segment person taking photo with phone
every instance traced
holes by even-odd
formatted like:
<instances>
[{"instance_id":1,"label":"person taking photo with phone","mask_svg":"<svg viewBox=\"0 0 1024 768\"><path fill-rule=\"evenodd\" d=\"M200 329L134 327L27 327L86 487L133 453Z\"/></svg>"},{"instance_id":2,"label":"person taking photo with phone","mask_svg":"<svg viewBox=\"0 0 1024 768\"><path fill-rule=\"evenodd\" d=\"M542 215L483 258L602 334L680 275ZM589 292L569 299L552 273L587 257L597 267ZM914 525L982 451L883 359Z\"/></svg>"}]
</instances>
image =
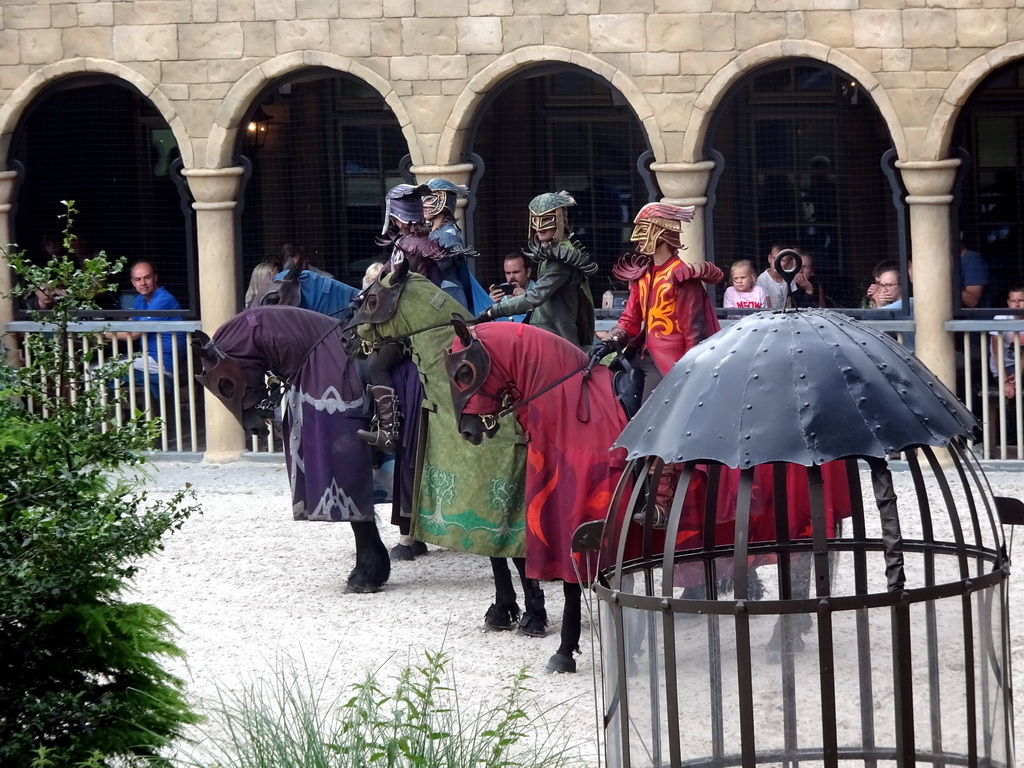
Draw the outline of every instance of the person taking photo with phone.
<instances>
[{"instance_id":1,"label":"person taking photo with phone","mask_svg":"<svg viewBox=\"0 0 1024 768\"><path fill-rule=\"evenodd\" d=\"M490 286L489 294L494 304L522 295L533 286L532 270L522 252L512 252L505 256L503 268L506 282ZM511 316L507 319L516 322L521 322L528 316L524 313Z\"/></svg>"}]
</instances>

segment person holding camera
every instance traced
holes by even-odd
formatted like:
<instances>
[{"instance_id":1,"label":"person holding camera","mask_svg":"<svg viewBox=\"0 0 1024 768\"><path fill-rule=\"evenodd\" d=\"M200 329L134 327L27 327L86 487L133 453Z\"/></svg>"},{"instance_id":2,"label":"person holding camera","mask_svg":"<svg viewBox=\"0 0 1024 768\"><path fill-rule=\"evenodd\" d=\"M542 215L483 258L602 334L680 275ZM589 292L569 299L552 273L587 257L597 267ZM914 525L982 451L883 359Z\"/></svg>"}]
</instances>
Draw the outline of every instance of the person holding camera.
<instances>
[{"instance_id":1,"label":"person holding camera","mask_svg":"<svg viewBox=\"0 0 1024 768\"><path fill-rule=\"evenodd\" d=\"M497 304L508 299L522 295L534 285L532 278L532 270L526 262L525 256L519 252L512 252L505 256L503 266L505 278L505 282L496 285L492 284L489 289L489 294L493 304ZM508 319L515 322L522 322L527 317L527 313L510 316Z\"/></svg>"}]
</instances>

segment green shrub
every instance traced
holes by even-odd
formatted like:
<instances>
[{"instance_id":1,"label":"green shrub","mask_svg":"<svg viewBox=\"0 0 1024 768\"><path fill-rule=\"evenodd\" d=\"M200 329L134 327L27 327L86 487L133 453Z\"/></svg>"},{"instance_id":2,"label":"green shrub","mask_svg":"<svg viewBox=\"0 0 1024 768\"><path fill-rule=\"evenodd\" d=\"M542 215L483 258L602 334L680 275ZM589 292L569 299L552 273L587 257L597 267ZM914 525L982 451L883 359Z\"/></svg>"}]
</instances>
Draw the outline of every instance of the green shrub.
<instances>
[{"instance_id":1,"label":"green shrub","mask_svg":"<svg viewBox=\"0 0 1024 768\"><path fill-rule=\"evenodd\" d=\"M271 680L258 680L235 691L222 690L209 715L210 730L201 755L192 757L186 764L195 768L494 768L505 767L557 768L582 765L578 744L571 744L546 721L546 712L532 710L525 700L527 676L523 670L513 676L492 704L468 710L461 706L446 654L427 652L422 666L404 668L396 679L393 693L386 693L372 673L354 688L352 697L325 701L323 693L307 670L304 675L285 665L279 665Z\"/></svg>"},{"instance_id":2,"label":"green shrub","mask_svg":"<svg viewBox=\"0 0 1024 768\"><path fill-rule=\"evenodd\" d=\"M76 310L94 308L94 296L106 288L112 268L102 255L81 268L59 257L42 267L32 265L18 252L7 255L24 288L46 287L58 297L51 312L35 318L53 323L52 334L33 333L27 367L0 366L0 766L92 766L146 764L197 718L182 696L182 683L160 666L161 657L182 655L171 639L175 626L169 616L152 606L124 600L139 559L160 549L163 535L180 527L195 509L191 491L184 489L167 502L148 499L135 472L154 437L153 426L134 416L121 426L110 421L112 393L102 383L127 375L127 362L100 364L67 334ZM68 204L65 244L69 244L72 204Z\"/></svg>"}]
</instances>

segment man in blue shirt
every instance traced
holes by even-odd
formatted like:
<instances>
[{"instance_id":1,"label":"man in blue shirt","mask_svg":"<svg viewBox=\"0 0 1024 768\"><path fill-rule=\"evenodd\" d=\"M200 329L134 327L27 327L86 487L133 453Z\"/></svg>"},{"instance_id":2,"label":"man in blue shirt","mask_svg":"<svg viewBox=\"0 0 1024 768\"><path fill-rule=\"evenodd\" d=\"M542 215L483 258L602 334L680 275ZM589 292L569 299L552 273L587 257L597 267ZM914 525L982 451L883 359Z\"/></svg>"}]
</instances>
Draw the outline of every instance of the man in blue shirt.
<instances>
[{"instance_id":1,"label":"man in blue shirt","mask_svg":"<svg viewBox=\"0 0 1024 768\"><path fill-rule=\"evenodd\" d=\"M161 332L159 344L156 332L146 332L146 356L140 356L133 361L134 382L136 386L142 386L148 379L149 387L154 402L159 400L160 382L159 362L162 362L165 380L172 383L175 370L175 360L172 336L178 336L177 352L181 355L185 350L185 333ZM178 301L164 288L158 285L158 275L151 264L145 261L134 264L130 272L132 284L137 293L132 309L157 311L181 309ZM142 332L117 332L104 334L106 339L137 340L142 337ZM132 316L133 321L167 321L175 319L169 316Z\"/></svg>"}]
</instances>

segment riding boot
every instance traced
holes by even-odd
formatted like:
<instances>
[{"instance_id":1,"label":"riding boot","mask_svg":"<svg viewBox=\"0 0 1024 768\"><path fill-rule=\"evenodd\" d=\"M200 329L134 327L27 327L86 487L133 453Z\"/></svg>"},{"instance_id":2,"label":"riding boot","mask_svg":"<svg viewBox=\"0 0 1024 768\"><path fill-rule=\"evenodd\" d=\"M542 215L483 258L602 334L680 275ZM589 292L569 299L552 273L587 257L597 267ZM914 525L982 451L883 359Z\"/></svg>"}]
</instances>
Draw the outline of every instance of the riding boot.
<instances>
[{"instance_id":1,"label":"riding boot","mask_svg":"<svg viewBox=\"0 0 1024 768\"><path fill-rule=\"evenodd\" d=\"M359 437L374 447L386 452L393 453L399 448L400 442L398 427L399 414L397 394L393 388L381 385L369 385L368 390L376 405L376 415L372 423L373 429L369 431L365 430L357 430Z\"/></svg>"}]
</instances>

